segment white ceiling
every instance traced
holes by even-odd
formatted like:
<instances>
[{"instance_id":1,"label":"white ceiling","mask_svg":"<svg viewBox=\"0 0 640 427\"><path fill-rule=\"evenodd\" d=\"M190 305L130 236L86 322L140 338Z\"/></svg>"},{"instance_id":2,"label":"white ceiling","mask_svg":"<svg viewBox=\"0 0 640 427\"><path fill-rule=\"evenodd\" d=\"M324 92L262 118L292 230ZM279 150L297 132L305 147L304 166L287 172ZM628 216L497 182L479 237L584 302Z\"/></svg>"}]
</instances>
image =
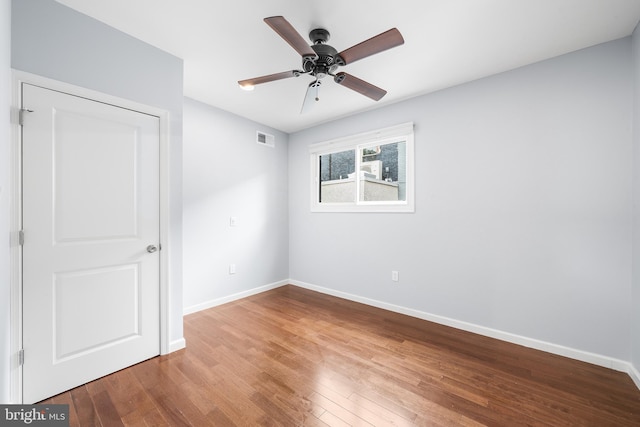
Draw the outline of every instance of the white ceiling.
<instances>
[{"instance_id":1,"label":"white ceiling","mask_svg":"<svg viewBox=\"0 0 640 427\"><path fill-rule=\"evenodd\" d=\"M59 0L57 1L179 57L184 60L184 92L186 96L237 114L286 132L292 132L345 116L441 89L594 45L630 35L640 19L640 0L405 0L383 1L361 0L234 0L226 2L207 0ZM328 43L340 51L391 28L397 27L405 39L405 44L354 63L340 69L387 90L389 94L377 102L336 84L328 77L322 84L319 101L310 112L300 115L300 109L311 76L302 76L259 85L251 93L238 89L237 80L301 68L300 56L264 22L263 17L283 15L306 40L310 30L321 27L328 29L332 36Z\"/></svg>"}]
</instances>

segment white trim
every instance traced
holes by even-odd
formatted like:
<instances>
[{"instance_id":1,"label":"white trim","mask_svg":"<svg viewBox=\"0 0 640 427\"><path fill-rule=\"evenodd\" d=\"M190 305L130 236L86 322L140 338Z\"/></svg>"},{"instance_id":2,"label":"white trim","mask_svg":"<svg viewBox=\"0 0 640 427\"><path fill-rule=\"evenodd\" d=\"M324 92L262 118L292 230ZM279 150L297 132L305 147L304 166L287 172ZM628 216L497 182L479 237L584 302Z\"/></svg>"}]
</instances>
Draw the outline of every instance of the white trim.
<instances>
[{"instance_id":1,"label":"white trim","mask_svg":"<svg viewBox=\"0 0 640 427\"><path fill-rule=\"evenodd\" d=\"M450 318L396 305L311 284L291 279L289 283L293 285L356 302L425 320L508 342L566 357L604 367L629 374L636 385L640 390L640 374L631 363L623 360L559 345L498 330Z\"/></svg>"},{"instance_id":2,"label":"white trim","mask_svg":"<svg viewBox=\"0 0 640 427\"><path fill-rule=\"evenodd\" d=\"M627 372L635 384L638 389L640 389L640 370L639 372L633 364L628 364Z\"/></svg>"},{"instance_id":3,"label":"white trim","mask_svg":"<svg viewBox=\"0 0 640 427\"><path fill-rule=\"evenodd\" d=\"M171 328L170 317L171 309L170 256L172 248L170 240L170 210L171 203L169 195L170 181L170 143L169 139L170 131L169 125L170 121L169 113L166 111L159 111L160 125L160 175L159 179L160 191L159 205L160 213L160 326L160 354L164 355L172 352L171 337Z\"/></svg>"},{"instance_id":4,"label":"white trim","mask_svg":"<svg viewBox=\"0 0 640 427\"><path fill-rule=\"evenodd\" d=\"M169 179L169 134L169 112L162 109L106 94L100 92L17 70L12 70L12 87L13 95L11 111L12 121L12 195L12 216L10 230L12 237L21 229L21 193L20 170L21 161L20 152L21 131L17 118L22 104L20 86L24 83L62 92L133 110L158 117L160 121L160 241L161 246L160 259L160 343L159 354L167 354L184 346L184 340L170 341L170 315L171 301L169 265L171 246L169 239L170 220ZM22 333L21 266L20 248L12 242L11 277L12 312L11 317L11 346L12 362L10 378L11 382L11 401L18 403L22 403L22 371L17 362L17 354L22 345L21 338Z\"/></svg>"},{"instance_id":5,"label":"white trim","mask_svg":"<svg viewBox=\"0 0 640 427\"><path fill-rule=\"evenodd\" d=\"M284 286L290 283L288 280L283 280L248 290L240 292L224 297L218 298L201 303L190 306L183 309L183 315L187 315L231 302L257 294Z\"/></svg>"},{"instance_id":6,"label":"white trim","mask_svg":"<svg viewBox=\"0 0 640 427\"><path fill-rule=\"evenodd\" d=\"M180 339L172 341L169 345L167 354L170 353L186 348L186 341L184 338L180 338Z\"/></svg>"}]
</instances>

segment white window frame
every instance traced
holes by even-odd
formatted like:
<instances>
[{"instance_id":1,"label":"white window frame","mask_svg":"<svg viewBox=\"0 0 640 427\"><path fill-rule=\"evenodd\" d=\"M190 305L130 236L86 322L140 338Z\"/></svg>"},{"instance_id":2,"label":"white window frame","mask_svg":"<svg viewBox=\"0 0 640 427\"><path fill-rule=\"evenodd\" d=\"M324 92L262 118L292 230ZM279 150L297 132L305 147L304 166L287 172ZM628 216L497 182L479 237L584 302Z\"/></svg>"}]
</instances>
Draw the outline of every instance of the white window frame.
<instances>
[{"instance_id":1,"label":"white window frame","mask_svg":"<svg viewBox=\"0 0 640 427\"><path fill-rule=\"evenodd\" d=\"M410 213L415 211L414 158L414 126L412 121L394 126L313 144L309 146L310 158L310 211L315 212L393 212ZM356 183L356 196L353 203L342 203L320 202L320 156L351 150L355 150L356 171L360 170L360 150L364 148L392 143L403 141L406 145L406 200L398 201L359 201L359 174L355 173Z\"/></svg>"}]
</instances>

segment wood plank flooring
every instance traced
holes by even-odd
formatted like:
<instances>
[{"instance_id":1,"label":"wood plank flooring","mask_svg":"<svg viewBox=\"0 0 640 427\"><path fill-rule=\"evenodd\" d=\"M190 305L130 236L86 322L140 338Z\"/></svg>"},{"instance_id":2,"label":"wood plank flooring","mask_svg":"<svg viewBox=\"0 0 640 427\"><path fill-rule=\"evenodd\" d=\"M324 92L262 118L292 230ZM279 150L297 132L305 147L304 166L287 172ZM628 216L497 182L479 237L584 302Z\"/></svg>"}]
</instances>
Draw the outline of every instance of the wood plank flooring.
<instances>
[{"instance_id":1,"label":"wood plank flooring","mask_svg":"<svg viewBox=\"0 0 640 427\"><path fill-rule=\"evenodd\" d=\"M45 403L69 403L71 426L458 426L640 426L640 392L626 374L344 300L292 286L287 286L184 317L187 348L167 356L157 357L49 399Z\"/></svg>"}]
</instances>

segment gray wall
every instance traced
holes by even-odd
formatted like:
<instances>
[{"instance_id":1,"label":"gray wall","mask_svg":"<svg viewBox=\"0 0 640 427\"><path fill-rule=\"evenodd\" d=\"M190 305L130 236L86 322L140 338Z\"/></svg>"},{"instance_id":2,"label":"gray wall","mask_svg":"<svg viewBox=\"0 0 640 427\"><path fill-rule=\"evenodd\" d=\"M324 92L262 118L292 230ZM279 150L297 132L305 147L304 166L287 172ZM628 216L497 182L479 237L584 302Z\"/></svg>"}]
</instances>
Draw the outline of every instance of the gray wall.
<instances>
[{"instance_id":1,"label":"gray wall","mask_svg":"<svg viewBox=\"0 0 640 427\"><path fill-rule=\"evenodd\" d=\"M184 111L184 305L187 311L216 303L219 299L288 279L288 135L232 114L185 98ZM275 136L275 148L261 146L256 143L256 134L258 130ZM230 276L228 266L236 263L237 273ZM237 226L230 227L230 216L237 217Z\"/></svg>"},{"instance_id":2,"label":"gray wall","mask_svg":"<svg viewBox=\"0 0 640 427\"><path fill-rule=\"evenodd\" d=\"M184 306L188 308L212 302L290 277L307 283L598 354L631 361L640 369L640 261L640 173L632 177L632 161L640 163L640 35L637 30L633 38L617 41L317 127L290 136L191 100L184 100ZM172 282L172 339L182 338L182 83L182 61L50 0L13 0L12 67L161 108L171 112ZM416 123L416 212L412 214L310 214L308 144L409 121ZM0 335L0 402L8 401L8 246L1 245L0 256L0 314L4 320ZM8 242L9 123L0 121L0 193L0 241ZM9 97L10 0L0 0L0 96ZM254 141L256 129L276 135L276 148L259 147ZM399 283L390 282L390 270L400 270ZM237 263L238 274L228 275L228 263ZM632 190L634 195L636 227L632 227ZM238 227L229 228L229 216L238 217ZM0 106L7 118L8 103Z\"/></svg>"},{"instance_id":3,"label":"gray wall","mask_svg":"<svg viewBox=\"0 0 640 427\"><path fill-rule=\"evenodd\" d=\"M631 304L632 168L632 81L631 40L627 38L323 125L291 135L289 143L290 221L290 278L305 283L562 346L619 359L630 361ZM357 214L313 213L309 212L309 144L409 121L415 122L416 210L414 214ZM391 269L400 271L400 282L391 282Z\"/></svg>"},{"instance_id":4,"label":"gray wall","mask_svg":"<svg viewBox=\"0 0 640 427\"><path fill-rule=\"evenodd\" d=\"M12 37L11 64L13 68L61 81L166 110L170 112L170 163L169 167L170 227L169 241L171 252L169 281L171 290L170 339L173 343L182 339L182 182L182 141L183 67L182 60L120 32L97 21L51 0L13 0L12 5Z\"/></svg>"},{"instance_id":5,"label":"gray wall","mask_svg":"<svg viewBox=\"0 0 640 427\"><path fill-rule=\"evenodd\" d=\"M0 116L4 119L0 120L0 403L9 402L10 397L9 386L10 358L10 300L9 236L10 226L9 222L10 214L10 147L11 135L9 117L9 109L11 100L10 79L11 0L0 0Z\"/></svg>"},{"instance_id":6,"label":"gray wall","mask_svg":"<svg viewBox=\"0 0 640 427\"><path fill-rule=\"evenodd\" d=\"M631 334L632 346L632 356L631 360L637 372L640 373L640 27L637 27L633 34L632 40L634 67L634 112L633 119L634 129L633 134L634 154L633 158L634 166L634 215L633 256L633 283L632 300L633 314Z\"/></svg>"}]
</instances>

